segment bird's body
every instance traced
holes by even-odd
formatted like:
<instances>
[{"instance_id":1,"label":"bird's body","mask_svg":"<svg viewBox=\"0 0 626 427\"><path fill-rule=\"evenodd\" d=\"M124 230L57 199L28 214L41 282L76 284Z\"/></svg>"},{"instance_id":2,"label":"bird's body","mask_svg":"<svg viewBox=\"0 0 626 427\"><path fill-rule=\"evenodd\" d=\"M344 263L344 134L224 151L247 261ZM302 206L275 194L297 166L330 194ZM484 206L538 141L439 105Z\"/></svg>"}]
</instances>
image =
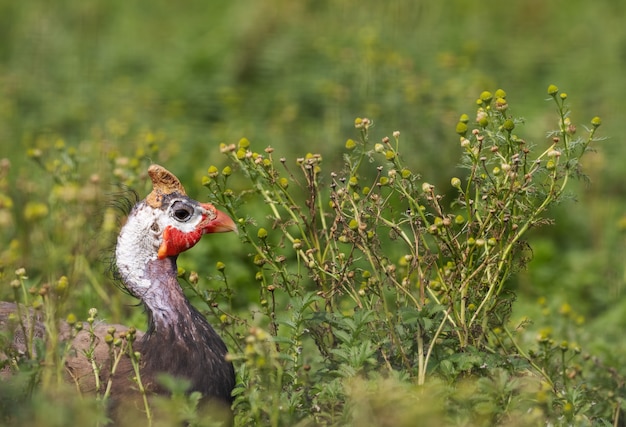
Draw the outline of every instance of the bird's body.
<instances>
[{"instance_id":1,"label":"bird's body","mask_svg":"<svg viewBox=\"0 0 626 427\"><path fill-rule=\"evenodd\" d=\"M188 381L188 392L199 391L205 398L230 406L232 399L231 394L235 381L233 366L227 359L227 347L202 314L197 311L186 298L177 280L177 255L197 244L203 234L236 230L235 224L229 217L208 204L203 204L190 199L175 176L158 165L152 165L148 171L153 183L153 190L148 197L134 206L119 235L116 250L116 266L124 287L144 304L148 317L148 326L145 333L137 333L133 349L140 353L140 374L142 383L150 393L165 393L158 376L165 374ZM83 392L96 391L96 377L84 354L93 344L88 332L84 330L73 339L71 351L66 363L66 370L70 380L76 382ZM137 385L133 379L133 368L129 358L123 357L116 369L112 383L111 396L113 405L128 401L130 396L137 393ZM95 326L97 340L93 355L100 369L99 384L107 384L109 379L110 353L104 338L111 325L100 324ZM115 324L116 333L124 332L127 328ZM10 311L9 305L1 305L0 318L3 312ZM61 332L64 337L69 337L68 327L63 327Z\"/></svg>"}]
</instances>

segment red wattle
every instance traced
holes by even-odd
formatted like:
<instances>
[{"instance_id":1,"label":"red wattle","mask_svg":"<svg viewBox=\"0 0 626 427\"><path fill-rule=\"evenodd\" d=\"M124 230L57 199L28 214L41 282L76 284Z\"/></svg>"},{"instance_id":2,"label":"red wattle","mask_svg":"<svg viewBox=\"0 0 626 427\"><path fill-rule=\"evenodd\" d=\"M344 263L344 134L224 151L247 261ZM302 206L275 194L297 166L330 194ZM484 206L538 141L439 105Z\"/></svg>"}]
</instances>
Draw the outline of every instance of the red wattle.
<instances>
[{"instance_id":1,"label":"red wattle","mask_svg":"<svg viewBox=\"0 0 626 427\"><path fill-rule=\"evenodd\" d=\"M182 232L176 228L168 226L164 229L163 236L163 242L158 251L158 258L163 259L170 256L175 256L193 247L200 239L202 235L202 231L197 229L186 233Z\"/></svg>"}]
</instances>

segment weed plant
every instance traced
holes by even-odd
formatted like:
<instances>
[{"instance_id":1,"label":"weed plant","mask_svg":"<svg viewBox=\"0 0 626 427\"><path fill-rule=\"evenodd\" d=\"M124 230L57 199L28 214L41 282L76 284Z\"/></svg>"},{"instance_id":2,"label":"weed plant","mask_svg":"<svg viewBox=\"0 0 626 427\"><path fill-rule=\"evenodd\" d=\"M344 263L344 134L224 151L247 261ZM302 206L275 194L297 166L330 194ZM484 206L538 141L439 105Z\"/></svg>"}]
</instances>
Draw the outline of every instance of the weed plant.
<instances>
[{"instance_id":1,"label":"weed plant","mask_svg":"<svg viewBox=\"0 0 626 427\"><path fill-rule=\"evenodd\" d=\"M219 146L227 164L210 166L203 180L212 200L238 219L240 237L249 255L247 263L253 265L259 295L248 311L236 310L237 290L232 283L230 261L216 263L218 288L210 289L197 272L179 270L187 293L206 303L208 317L228 342L238 375L234 407L236 425L331 425L405 426L422 425L622 425L625 377L570 339L559 339L553 330L542 331L531 346L524 342L530 318L515 322L510 315L517 294L509 279L532 257L532 242L526 241L529 230L550 225L547 209L565 199L570 182L583 176L579 160L595 146L600 119L595 117L582 133L571 120L566 94L550 85L547 98L555 107L556 129L547 133L547 141L529 142L522 135L524 120L513 115L504 90L480 93L474 113L461 115L456 126L462 175L450 177L448 188L439 188L429 182L446 182L440 176L425 180L403 160L419 154L419 147L394 131L374 142L374 122L366 117L354 120L357 138L346 140L342 170L326 171L322 155L310 152L297 159L282 158L270 146L257 150L248 139ZM96 400L86 396L78 404L62 382L63 361L69 349L62 339L64 325L92 328L96 311L91 311L85 325L72 314L59 323L67 295L68 278L61 278L53 285L29 285L25 270L18 270L12 284L15 300L24 302L24 312L13 319L25 340L25 352L17 353L8 345L13 337L3 336L4 368L15 374L1 386L2 421L27 425L106 424L105 404L110 384L103 384ZM210 416L197 408L199 395L185 396L181 383L165 379L173 397L144 402L145 422L156 426L182 422L192 425L211 425ZM129 356L137 366L140 356L132 351L133 334L111 332L108 341L114 361ZM142 162L110 159L121 182L138 182ZM43 411L56 403L58 420L42 419ZM44 331L35 331L33 317L44 319ZM564 316L561 330L569 330L571 325Z\"/></svg>"},{"instance_id":2,"label":"weed plant","mask_svg":"<svg viewBox=\"0 0 626 427\"><path fill-rule=\"evenodd\" d=\"M576 375L579 347L540 336L538 349L528 352L520 346L517 337L526 324L510 324L510 314L516 291L507 286L512 274L524 267L532 253L525 237L530 229L550 224L545 210L564 199L569 181L582 176L578 160L593 147L600 119L595 117L580 137L567 106L567 96L551 84L547 92L556 107L557 128L547 134L547 142L533 143L520 136L523 120L511 114L505 91L481 92L473 118L463 113L456 127L464 177L451 177L449 188L438 189L404 165L405 153L420 155L418 146L402 141L399 130L375 143L371 141L373 122L365 117L354 120L359 139L346 140L343 170L324 173L322 156L311 152L293 162L276 155L271 147L256 151L247 139L220 147L230 163L220 169L211 165L204 182L214 199L238 219L242 239L250 248L259 285L259 314L266 329L252 328L239 353L241 380L236 405L239 422L286 426L298 419L321 425L342 425L362 418L369 425L413 425L418 416L438 425L443 420L474 425L592 422L600 417L617 420L621 398L605 399ZM257 196L266 203L265 218L245 211L246 203ZM615 378L602 386L607 390L623 387L621 379ZM410 415L396 413L395 404L406 405Z\"/></svg>"}]
</instances>

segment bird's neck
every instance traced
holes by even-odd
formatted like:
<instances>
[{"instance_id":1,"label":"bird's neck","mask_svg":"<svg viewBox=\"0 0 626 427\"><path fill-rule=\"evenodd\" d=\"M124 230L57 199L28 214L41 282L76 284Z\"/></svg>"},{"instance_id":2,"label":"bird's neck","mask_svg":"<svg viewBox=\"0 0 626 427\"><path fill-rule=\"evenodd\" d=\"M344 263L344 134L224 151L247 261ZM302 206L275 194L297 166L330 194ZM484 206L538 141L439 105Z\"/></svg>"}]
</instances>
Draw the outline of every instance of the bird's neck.
<instances>
[{"instance_id":1,"label":"bird's neck","mask_svg":"<svg viewBox=\"0 0 626 427\"><path fill-rule=\"evenodd\" d=\"M174 377L188 379L190 386L189 390L198 391L205 396L214 396L229 404L232 400L230 394L234 384L234 372L232 364L226 358L227 350L225 344L203 315L198 312L185 297L177 279L175 258L168 257L162 260L154 260L147 263L146 275L153 283L142 296L142 300L148 311L149 321L148 329L141 342L144 369L150 372L165 372Z\"/></svg>"},{"instance_id":2,"label":"bird's neck","mask_svg":"<svg viewBox=\"0 0 626 427\"><path fill-rule=\"evenodd\" d=\"M193 324L195 310L185 296L177 280L177 267L175 257L168 257L164 259L155 259L147 262L143 276L152 284L139 296L148 311L149 319L148 333L158 335L166 329L171 329L175 330L183 326L188 327Z\"/></svg>"}]
</instances>

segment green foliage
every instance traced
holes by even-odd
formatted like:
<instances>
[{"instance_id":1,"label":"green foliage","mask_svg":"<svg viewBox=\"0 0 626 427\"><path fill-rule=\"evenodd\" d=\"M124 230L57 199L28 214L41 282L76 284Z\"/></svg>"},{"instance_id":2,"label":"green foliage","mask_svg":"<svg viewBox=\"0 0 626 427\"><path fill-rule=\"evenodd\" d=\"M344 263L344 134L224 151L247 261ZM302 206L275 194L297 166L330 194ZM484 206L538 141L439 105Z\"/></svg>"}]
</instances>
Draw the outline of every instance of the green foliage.
<instances>
[{"instance_id":1,"label":"green foliage","mask_svg":"<svg viewBox=\"0 0 626 427\"><path fill-rule=\"evenodd\" d=\"M120 199L121 184L143 196L149 190L144 171L151 162L160 162L176 173L199 201L202 171L213 161L209 177L219 183L229 175L224 193L251 244L241 245L235 236L215 236L179 259L187 293L227 340L240 375L236 407L237 425L258 422L317 424L424 425L536 425L551 419L553 424L623 424L624 350L624 208L622 156L623 22L626 3L568 1L507 3L489 0L476 7L463 0L446 2L341 0L333 2L190 1L182 8L160 0L150 3L95 1L30 2L0 1L0 257L0 299L19 299L47 319L54 339L57 319L87 320L89 307L98 307L99 318L144 328L145 322L133 299L118 291L107 272L120 214L106 202ZM86 425L105 421L102 403L81 399L58 384L65 348L34 339L37 357L0 360L0 366L20 371L13 381L0 383L2 420L25 425ZM518 218L539 215L512 247L501 271L490 259L507 247L516 234L488 210L468 212L466 201L485 192L503 198L510 182L499 158L512 159L508 140L523 139L537 159L552 144L543 133L556 116L536 102L540 93L557 104L556 152L544 156L529 185L515 197ZM235 142L242 134L252 137L242 148L270 159L278 179L271 183L260 173L254 186L238 161L220 159L219 141ZM194 408L194 396L174 395L158 403L168 412L152 419L210 426L209 417ZM582 125L572 136L570 124L594 116L588 130L602 123L603 134L612 136L599 151L576 162L588 139ZM478 136L498 147L477 170L477 181L468 181ZM471 254L472 268L481 268L460 300L458 255ZM492 106L479 128L473 112L456 117L476 97ZM376 118L377 127L367 129L367 142L351 122L356 113ZM312 180L320 192L312 207L305 162L321 167ZM602 22L603 32L578 31L572 22ZM407 207L424 206L414 233ZM17 296L11 286L20 267L26 267ZM554 80L578 93L570 97L548 84ZM373 195L379 195L388 225L380 221ZM460 252L444 246L448 234L461 244ZM549 199L550 213L527 209ZM453 135L464 135L471 143L459 150ZM428 201L420 173L435 187ZM508 92L480 93L504 82ZM294 206L279 205L282 192L291 196ZM564 117L564 101L570 102L575 114ZM342 197L334 208L327 203L341 189ZM388 133L382 130L402 129L401 140ZM322 156L315 161L303 155L309 150ZM566 178L571 192L557 193ZM358 176L349 175L362 155ZM582 168L590 179L575 180ZM56 283L65 283L66 291L56 293ZM1 349L12 337L0 335ZM565 128L569 152L563 149ZM557 176L551 197L551 175Z\"/></svg>"},{"instance_id":2,"label":"green foliage","mask_svg":"<svg viewBox=\"0 0 626 427\"><path fill-rule=\"evenodd\" d=\"M464 113L456 127L464 176L450 178L450 188L440 191L403 162L403 142L399 130L372 144L373 121L359 117L353 122L360 138L347 140L342 170L326 172L322 155L309 153L292 161L277 156L271 146L258 153L247 139L219 146L229 165L208 167L203 183L214 202L224 207L238 222L241 240L249 249L249 264L257 283L258 301L249 313L233 311L236 293L230 285L229 270L223 261L216 262L218 289L206 290L197 272L178 271L191 296L204 301L229 343L238 374L234 408L236 425L338 425L364 423L368 425L411 425L417 416L426 424L509 425L616 422L621 411L624 376L565 339L556 338L552 329L540 331L535 345L524 344L529 319L517 323L510 317L517 293L510 285L512 275L527 263L530 245L526 240L529 230L549 224L545 210L562 200L570 180L581 175L579 161L594 145L600 120L594 117L584 136L578 136L564 96L553 85L548 89L556 107L557 130L550 132L548 145L532 143L519 136L524 121L512 114L505 91L481 92L473 122ZM30 394L32 405L62 385L62 367L69 348L60 340L59 311L67 299L68 277L61 277L51 286L29 287L25 270L20 268L11 284L15 300L26 303L15 319L26 344L24 354L13 353L5 340L6 368L16 373L2 390ZM144 416L150 424L186 421L192 425L212 425L210 413L198 406L200 395L184 395L184 385L171 378L163 378L163 385L172 391L172 397L151 400L144 394ZM132 359L138 390L143 390L138 368L141 355L133 351L134 327L118 335L112 327L104 341L110 346L112 372L123 355ZM72 327L87 327L92 340L84 356L92 365L96 381L98 414L102 414L112 383L97 383L100 368L91 355L96 344L93 329L98 310L91 309L85 325L72 314L66 319ZM579 319L568 304L561 306L563 334L572 329L568 319ZM45 320L45 331L34 331L35 317ZM6 408L3 419L17 422L21 419ZM248 205L264 206L264 212L247 212Z\"/></svg>"},{"instance_id":3,"label":"green foliage","mask_svg":"<svg viewBox=\"0 0 626 427\"><path fill-rule=\"evenodd\" d=\"M510 422L533 423L542 418L554 423L563 417L570 423L612 418L620 400L612 397L606 406L594 404L600 390L621 389L620 376L590 386L580 377L580 348L541 337L538 350L524 351L517 336L527 325L510 323L515 291L508 286L512 274L527 263L529 245L524 238L530 229L548 224L545 210L562 199L570 179L580 176L579 161L594 141L599 121L595 117L585 136L577 136L564 96L550 86L557 112L557 126L545 147L526 141L511 131L520 131L524 121L511 115L505 91L483 92L477 101L475 124L460 133L461 164L468 173L462 179L452 177L450 190L440 192L403 163L399 131L377 143L370 142L371 120L363 118L354 120L361 139L347 141L343 170L324 174L322 155L309 153L292 163L269 147L258 153L247 139L219 148L231 161L224 174L212 165L203 181L215 200L238 219L242 241L250 247L259 287L259 309L270 336L254 327L239 358L244 361L235 409L251 418L241 421L277 425L303 421L333 425L358 417L349 410L358 398L347 390L354 377L377 384L376 377L428 388L439 379L448 383L455 394L462 382L474 393L443 405L445 412L477 425ZM259 228L260 214L249 217L240 214L257 197L266 203L264 226ZM536 405L538 392L549 403ZM587 365L588 371L599 373L604 369ZM469 123L467 114L458 123Z\"/></svg>"}]
</instances>

